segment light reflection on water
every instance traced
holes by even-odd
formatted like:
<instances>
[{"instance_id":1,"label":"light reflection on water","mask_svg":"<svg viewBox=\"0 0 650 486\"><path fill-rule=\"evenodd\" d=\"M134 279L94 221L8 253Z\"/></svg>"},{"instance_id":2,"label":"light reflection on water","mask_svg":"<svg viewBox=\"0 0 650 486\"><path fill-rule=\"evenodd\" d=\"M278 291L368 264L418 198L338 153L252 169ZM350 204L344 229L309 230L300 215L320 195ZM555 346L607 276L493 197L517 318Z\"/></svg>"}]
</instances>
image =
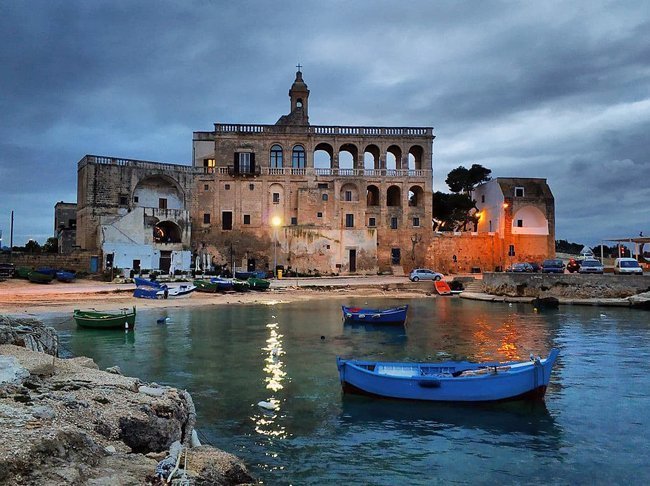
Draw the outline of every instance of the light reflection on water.
<instances>
[{"instance_id":1,"label":"light reflection on water","mask_svg":"<svg viewBox=\"0 0 650 486\"><path fill-rule=\"evenodd\" d=\"M487 303L438 298L409 300L409 316L406 328L351 326L341 323L340 305L392 306L405 301L369 299L327 300L289 304L160 310L139 313L135 333L77 330L71 323L61 326L63 343L76 354L92 356L102 368L118 364L125 374L189 389L197 405L199 429L213 444L243 458L252 470L268 484L346 484L517 483L540 480L550 484L649 482L650 470L640 451L650 448L650 395L650 327L646 313L622 309L563 307L557 311L534 313L529 305ZM531 408L525 403L467 407L372 400L341 395L335 361L337 355L390 360L429 360L452 359L491 360L527 359L530 353L545 355L553 345L562 350L547 393L546 406ZM262 400L274 404L271 411L257 406ZM158 325L155 319L168 316L168 324Z\"/></svg>"}]
</instances>

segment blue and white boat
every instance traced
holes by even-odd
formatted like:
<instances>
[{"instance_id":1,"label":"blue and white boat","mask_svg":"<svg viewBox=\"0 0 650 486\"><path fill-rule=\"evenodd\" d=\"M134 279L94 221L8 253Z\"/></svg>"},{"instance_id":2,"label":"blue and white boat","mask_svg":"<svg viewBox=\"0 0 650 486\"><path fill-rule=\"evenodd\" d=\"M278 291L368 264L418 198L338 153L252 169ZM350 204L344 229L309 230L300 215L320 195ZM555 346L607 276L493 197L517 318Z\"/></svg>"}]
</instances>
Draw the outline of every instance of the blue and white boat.
<instances>
[{"instance_id":1,"label":"blue and white boat","mask_svg":"<svg viewBox=\"0 0 650 486\"><path fill-rule=\"evenodd\" d=\"M408 305L385 309L376 309L342 306L343 320L348 323L363 323L386 324L404 324L407 316Z\"/></svg>"},{"instance_id":2,"label":"blue and white boat","mask_svg":"<svg viewBox=\"0 0 650 486\"><path fill-rule=\"evenodd\" d=\"M75 280L76 278L76 274L77 273L68 271L61 270L56 272L56 279L61 282L69 283Z\"/></svg>"},{"instance_id":3,"label":"blue and white boat","mask_svg":"<svg viewBox=\"0 0 650 486\"><path fill-rule=\"evenodd\" d=\"M215 291L220 292L230 291L233 290L233 283L232 279L220 277L214 277L210 279L210 283L215 284Z\"/></svg>"},{"instance_id":4,"label":"blue and white boat","mask_svg":"<svg viewBox=\"0 0 650 486\"><path fill-rule=\"evenodd\" d=\"M551 371L559 352L555 347L544 360L540 357L525 361L478 363L449 361L436 363L362 361L337 358L337 365L344 393L355 393L383 398L451 402L487 402L511 400L542 400L550 380Z\"/></svg>"},{"instance_id":5,"label":"blue and white boat","mask_svg":"<svg viewBox=\"0 0 650 486\"><path fill-rule=\"evenodd\" d=\"M136 277L133 278L135 285L139 287L142 286L146 287L163 288L165 285L157 281L153 280L151 280L136 276Z\"/></svg>"}]
</instances>

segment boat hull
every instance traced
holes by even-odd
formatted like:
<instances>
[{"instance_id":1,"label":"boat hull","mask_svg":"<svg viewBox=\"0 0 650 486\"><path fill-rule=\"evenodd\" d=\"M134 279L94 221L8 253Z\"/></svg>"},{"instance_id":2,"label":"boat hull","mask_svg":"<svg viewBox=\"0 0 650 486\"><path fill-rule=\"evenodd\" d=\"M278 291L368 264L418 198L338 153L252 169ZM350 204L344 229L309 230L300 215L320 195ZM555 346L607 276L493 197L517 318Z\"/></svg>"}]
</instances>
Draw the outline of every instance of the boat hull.
<instances>
[{"instance_id":1,"label":"boat hull","mask_svg":"<svg viewBox=\"0 0 650 486\"><path fill-rule=\"evenodd\" d=\"M539 400L543 398L550 379L551 371L558 354L554 348L546 359L524 362L498 363L486 363L480 364L464 362L424 363L396 363L368 362L338 359L337 362L342 386L344 393L353 393L385 398L427 401L456 402L489 402L513 400ZM463 371L460 376L452 376Z\"/></svg>"},{"instance_id":2,"label":"boat hull","mask_svg":"<svg viewBox=\"0 0 650 486\"><path fill-rule=\"evenodd\" d=\"M399 307L387 309L370 309L342 306L343 319L346 323L381 324L393 324L402 325L406 321L408 305Z\"/></svg>"},{"instance_id":3,"label":"boat hull","mask_svg":"<svg viewBox=\"0 0 650 486\"><path fill-rule=\"evenodd\" d=\"M76 274L72 272L62 271L60 271L56 273L56 279L61 282L68 283L73 282L76 278Z\"/></svg>"},{"instance_id":4,"label":"boat hull","mask_svg":"<svg viewBox=\"0 0 650 486\"><path fill-rule=\"evenodd\" d=\"M247 281L249 285L251 290L260 291L264 291L269 289L271 282L268 280L255 277L250 277Z\"/></svg>"},{"instance_id":5,"label":"boat hull","mask_svg":"<svg viewBox=\"0 0 650 486\"><path fill-rule=\"evenodd\" d=\"M29 281L33 283L46 284L50 283L54 279L54 275L50 274L42 273L37 271L29 272L28 277Z\"/></svg>"},{"instance_id":6,"label":"boat hull","mask_svg":"<svg viewBox=\"0 0 650 486\"><path fill-rule=\"evenodd\" d=\"M118 313L107 313L75 310L73 316L76 322L79 327L95 329L133 329L135 325L136 311L134 306L133 311Z\"/></svg>"}]
</instances>

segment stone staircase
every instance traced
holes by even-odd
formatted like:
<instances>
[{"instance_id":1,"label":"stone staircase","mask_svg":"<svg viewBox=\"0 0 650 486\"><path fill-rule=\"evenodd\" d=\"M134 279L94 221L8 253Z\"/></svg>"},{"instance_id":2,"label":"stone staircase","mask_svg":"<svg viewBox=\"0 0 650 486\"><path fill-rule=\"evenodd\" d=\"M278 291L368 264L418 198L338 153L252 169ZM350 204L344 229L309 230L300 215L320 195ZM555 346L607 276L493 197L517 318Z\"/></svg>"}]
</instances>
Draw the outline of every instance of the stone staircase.
<instances>
[{"instance_id":1,"label":"stone staircase","mask_svg":"<svg viewBox=\"0 0 650 486\"><path fill-rule=\"evenodd\" d=\"M405 276L405 274L402 266L400 265L392 265L391 267L391 271L393 276Z\"/></svg>"},{"instance_id":2,"label":"stone staircase","mask_svg":"<svg viewBox=\"0 0 650 486\"><path fill-rule=\"evenodd\" d=\"M482 280L474 279L468 282L463 282L464 286L464 291L470 293L482 293L483 291Z\"/></svg>"}]
</instances>

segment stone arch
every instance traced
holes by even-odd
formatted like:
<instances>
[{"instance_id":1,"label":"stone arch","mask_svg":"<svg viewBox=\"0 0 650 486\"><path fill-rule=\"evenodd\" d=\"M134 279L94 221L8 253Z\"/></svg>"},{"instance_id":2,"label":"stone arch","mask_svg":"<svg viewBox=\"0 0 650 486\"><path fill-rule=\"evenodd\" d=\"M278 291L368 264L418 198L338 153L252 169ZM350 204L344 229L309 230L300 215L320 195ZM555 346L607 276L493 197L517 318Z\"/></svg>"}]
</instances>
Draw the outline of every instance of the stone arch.
<instances>
[{"instance_id":1,"label":"stone arch","mask_svg":"<svg viewBox=\"0 0 650 486\"><path fill-rule=\"evenodd\" d=\"M367 206L380 206L380 192L378 187L374 185L368 185L366 195L366 202Z\"/></svg>"},{"instance_id":2,"label":"stone arch","mask_svg":"<svg viewBox=\"0 0 650 486\"><path fill-rule=\"evenodd\" d=\"M183 189L175 179L163 174L143 176L137 183L132 193L131 200L134 206L160 208L160 199L166 199L166 209L184 209L185 205L185 197Z\"/></svg>"},{"instance_id":3,"label":"stone arch","mask_svg":"<svg viewBox=\"0 0 650 486\"><path fill-rule=\"evenodd\" d=\"M341 186L339 197L340 195L340 201L345 202L359 202L359 193L358 189L356 185L352 183L346 183Z\"/></svg>"},{"instance_id":4,"label":"stone arch","mask_svg":"<svg viewBox=\"0 0 650 486\"><path fill-rule=\"evenodd\" d=\"M275 143L270 147L269 156L269 167L274 168L283 168L283 148L281 144Z\"/></svg>"},{"instance_id":5,"label":"stone arch","mask_svg":"<svg viewBox=\"0 0 650 486\"><path fill-rule=\"evenodd\" d=\"M333 147L329 144L324 142L317 145L314 150L314 168L329 168L331 169L333 165L334 151Z\"/></svg>"},{"instance_id":6,"label":"stone arch","mask_svg":"<svg viewBox=\"0 0 650 486\"><path fill-rule=\"evenodd\" d=\"M153 228L153 237L154 243L182 243L182 230L175 222L165 220L167 221L161 221L155 224Z\"/></svg>"},{"instance_id":7,"label":"stone arch","mask_svg":"<svg viewBox=\"0 0 650 486\"><path fill-rule=\"evenodd\" d=\"M402 151L400 147L396 145L392 145L387 149L386 162L386 170L397 170L401 168L401 163Z\"/></svg>"},{"instance_id":8,"label":"stone arch","mask_svg":"<svg viewBox=\"0 0 650 486\"><path fill-rule=\"evenodd\" d=\"M418 145L414 145L409 149L408 160L409 158L408 167L409 170L423 170L423 157L424 151L422 147Z\"/></svg>"},{"instance_id":9,"label":"stone arch","mask_svg":"<svg viewBox=\"0 0 650 486\"><path fill-rule=\"evenodd\" d=\"M348 143L340 146L338 155L339 161L339 168L344 169L353 169L357 168L358 152L359 154L358 148L353 144Z\"/></svg>"},{"instance_id":10,"label":"stone arch","mask_svg":"<svg viewBox=\"0 0 650 486\"><path fill-rule=\"evenodd\" d=\"M372 143L365 148L364 153L364 169L372 169L376 170L380 168L380 148Z\"/></svg>"},{"instance_id":11,"label":"stone arch","mask_svg":"<svg viewBox=\"0 0 650 486\"><path fill-rule=\"evenodd\" d=\"M408 198L408 203L409 207L423 207L424 203L424 191L421 186L413 186L409 189Z\"/></svg>"},{"instance_id":12,"label":"stone arch","mask_svg":"<svg viewBox=\"0 0 650 486\"><path fill-rule=\"evenodd\" d=\"M401 188L395 185L391 185L387 190L387 206L401 206Z\"/></svg>"},{"instance_id":13,"label":"stone arch","mask_svg":"<svg viewBox=\"0 0 650 486\"><path fill-rule=\"evenodd\" d=\"M525 234L548 235L548 221L543 212L537 207L531 205L527 205L520 208L514 213L512 221L512 234Z\"/></svg>"},{"instance_id":14,"label":"stone arch","mask_svg":"<svg viewBox=\"0 0 650 486\"><path fill-rule=\"evenodd\" d=\"M306 153L304 148L301 144L297 144L293 146L292 153L292 163L291 168L306 168Z\"/></svg>"}]
</instances>

